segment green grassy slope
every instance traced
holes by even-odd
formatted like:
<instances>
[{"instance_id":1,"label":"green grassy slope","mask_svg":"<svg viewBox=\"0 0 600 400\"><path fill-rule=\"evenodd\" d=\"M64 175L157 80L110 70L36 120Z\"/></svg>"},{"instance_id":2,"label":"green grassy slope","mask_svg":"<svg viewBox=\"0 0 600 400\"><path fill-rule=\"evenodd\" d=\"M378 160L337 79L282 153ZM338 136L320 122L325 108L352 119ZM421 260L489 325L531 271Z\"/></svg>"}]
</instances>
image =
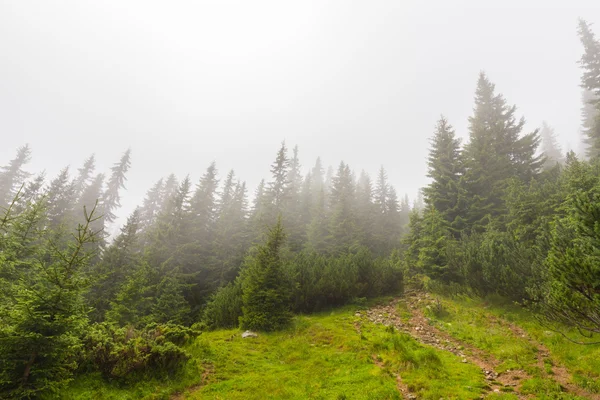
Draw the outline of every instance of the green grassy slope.
<instances>
[{"instance_id":1,"label":"green grassy slope","mask_svg":"<svg viewBox=\"0 0 600 400\"><path fill-rule=\"evenodd\" d=\"M419 309L433 327L474 348L483 356L493 360L495 371L501 374L511 370L523 371L514 394L511 390L493 392L481 368L445 350L425 345L406 333L371 322L353 306L313 315L295 317L292 327L283 332L259 334L257 338L242 339L240 330L223 330L202 333L186 350L193 356L181 374L164 381L148 379L126 387L103 381L97 374L79 376L61 397L68 399L394 399L408 398L429 399L514 399L519 398L564 399L600 398L600 346L582 346L571 343L562 337L539 326L527 311L505 304L483 300L440 298L440 307L433 307L431 301L408 306L401 300L397 305L396 311L401 324L411 331L410 319Z\"/></svg>"}]
</instances>

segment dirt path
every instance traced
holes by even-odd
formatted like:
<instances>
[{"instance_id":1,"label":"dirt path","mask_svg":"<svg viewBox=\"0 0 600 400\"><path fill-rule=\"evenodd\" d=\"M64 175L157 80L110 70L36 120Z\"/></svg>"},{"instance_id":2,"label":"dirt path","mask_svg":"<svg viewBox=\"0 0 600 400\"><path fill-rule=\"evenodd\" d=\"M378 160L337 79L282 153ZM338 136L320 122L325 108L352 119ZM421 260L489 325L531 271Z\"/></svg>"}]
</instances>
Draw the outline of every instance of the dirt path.
<instances>
[{"instance_id":1,"label":"dirt path","mask_svg":"<svg viewBox=\"0 0 600 400\"><path fill-rule=\"evenodd\" d=\"M536 354L538 367L544 372L546 369L546 365L551 365L551 374L549 374L549 378L557 382L568 392L576 395L594 400L600 400L600 394L590 392L574 384L571 380L571 375L565 367L558 364L556 360L551 358L551 354L548 348L534 339L522 328L512 323L498 319L498 323L507 327L516 335L528 341L532 347L537 348L537 352Z\"/></svg>"},{"instance_id":2,"label":"dirt path","mask_svg":"<svg viewBox=\"0 0 600 400\"><path fill-rule=\"evenodd\" d=\"M521 382L532 377L523 370L511 370L500 373L496 372L496 368L500 365L500 361L495 359L492 355L454 337L430 324L429 319L424 316L421 309L426 305L435 306L433 298L425 293L414 292L406 294L403 299L394 299L390 303L373 307L360 315L372 322L394 327L400 331L407 333L421 343L428 345L443 351L448 351L461 358L462 362L474 364L480 368L491 392L503 392L508 390L515 394L519 399L527 399L532 397L520 393ZM508 326L515 335L526 339L537 350L537 362L538 366L548 379L552 379L561 385L566 392L589 399L600 400L600 395L589 392L571 383L571 375L566 368L557 364L551 357L549 350L529 336L522 328L493 316L499 324ZM402 300L406 305L408 315L400 316L398 310L398 304ZM398 387L405 398L414 399L414 395L407 392L406 386ZM552 374L545 373L547 360L551 360ZM400 375L397 380L401 382Z\"/></svg>"},{"instance_id":3,"label":"dirt path","mask_svg":"<svg viewBox=\"0 0 600 400\"><path fill-rule=\"evenodd\" d=\"M429 324L426 318L420 310L423 301L430 301L427 294L409 294L403 299L406 303L410 315L409 319L404 319L397 313L398 303L402 300L396 299L386 305L381 305L370 309L366 312L366 316L371 322L383 324L387 326L393 326L398 330L409 334L419 342L444 351L448 351L461 358L464 363L471 363L480 367L490 390L498 393L508 388L521 399L529 398L519 393L520 381L530 377L524 371L520 370L498 374L494 368L501 363L488 354L470 345L459 340Z\"/></svg>"}]
</instances>

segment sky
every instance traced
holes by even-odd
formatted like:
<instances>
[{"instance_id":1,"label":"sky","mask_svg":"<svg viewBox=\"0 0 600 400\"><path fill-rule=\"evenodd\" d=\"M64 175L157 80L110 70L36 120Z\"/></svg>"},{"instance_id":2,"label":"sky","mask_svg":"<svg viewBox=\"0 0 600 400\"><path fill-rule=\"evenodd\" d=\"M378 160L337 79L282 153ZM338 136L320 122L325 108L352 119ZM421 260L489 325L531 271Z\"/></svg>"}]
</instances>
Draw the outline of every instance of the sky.
<instances>
[{"instance_id":1,"label":"sky","mask_svg":"<svg viewBox=\"0 0 600 400\"><path fill-rule=\"evenodd\" d=\"M596 0L546 1L531 0L473 1L232 1L0 0L0 164L5 164L25 142L31 145L34 157L28 167L31 172L45 169L49 179L67 164L74 170L93 152L100 171L107 171L125 149L132 148L132 164L120 215L129 214L155 181L172 172L182 179L187 173L195 183L213 160L223 177L230 169L253 190L261 178L269 178L269 168L283 140L290 148L297 145L306 172L320 155L325 165L337 166L342 159L358 173L363 169L373 176L382 165L399 193L413 197L426 182L427 143L441 114L445 116L464 140L468 139L468 117L472 114L474 90L479 72L484 70L500 92L526 119L528 132L547 121L555 130L563 147L578 150L580 117L579 65L582 49L576 34L578 17L586 19L600 36L600 3Z\"/></svg>"}]
</instances>

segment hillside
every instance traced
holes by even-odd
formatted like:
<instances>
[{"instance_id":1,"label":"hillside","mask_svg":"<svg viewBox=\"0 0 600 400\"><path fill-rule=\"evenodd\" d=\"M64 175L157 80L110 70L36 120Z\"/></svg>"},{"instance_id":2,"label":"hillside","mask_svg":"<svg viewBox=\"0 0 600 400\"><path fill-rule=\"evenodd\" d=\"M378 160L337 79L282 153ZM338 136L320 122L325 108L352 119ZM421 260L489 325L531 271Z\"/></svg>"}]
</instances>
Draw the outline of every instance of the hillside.
<instances>
[{"instance_id":1,"label":"hillside","mask_svg":"<svg viewBox=\"0 0 600 400\"><path fill-rule=\"evenodd\" d=\"M291 328L283 332L259 334L257 338L242 338L240 329L203 332L187 349L193 356L182 376L167 382L143 382L134 387L117 388L92 375L79 377L64 394L68 399L288 399L519 399L529 398L552 399L600 399L600 348L572 345L558 334L544 330L523 310L496 301L470 300L413 293L404 297L380 299L369 306L356 305L308 316L296 316Z\"/></svg>"}]
</instances>

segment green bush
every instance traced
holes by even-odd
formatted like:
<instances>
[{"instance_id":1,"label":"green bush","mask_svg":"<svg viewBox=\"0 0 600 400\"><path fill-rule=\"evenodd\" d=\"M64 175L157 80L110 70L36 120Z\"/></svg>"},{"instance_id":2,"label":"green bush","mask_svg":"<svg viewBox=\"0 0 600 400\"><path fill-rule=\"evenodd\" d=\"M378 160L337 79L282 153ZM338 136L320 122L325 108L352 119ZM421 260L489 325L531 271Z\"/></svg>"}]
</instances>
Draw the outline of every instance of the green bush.
<instances>
[{"instance_id":1,"label":"green bush","mask_svg":"<svg viewBox=\"0 0 600 400\"><path fill-rule=\"evenodd\" d=\"M105 323L91 325L83 341L82 369L90 371L96 370L102 373L105 378L122 380L126 378L135 380L151 375L157 376L177 372L190 357L180 346L190 342L198 333L189 328L171 324L160 325L152 324L141 330L137 330L132 327L118 327Z\"/></svg>"},{"instance_id":2,"label":"green bush","mask_svg":"<svg viewBox=\"0 0 600 400\"><path fill-rule=\"evenodd\" d=\"M236 281L218 289L211 297L204 310L202 321L203 321L208 329L227 328L237 327L239 318L242 314L242 294L241 279L237 278Z\"/></svg>"}]
</instances>

